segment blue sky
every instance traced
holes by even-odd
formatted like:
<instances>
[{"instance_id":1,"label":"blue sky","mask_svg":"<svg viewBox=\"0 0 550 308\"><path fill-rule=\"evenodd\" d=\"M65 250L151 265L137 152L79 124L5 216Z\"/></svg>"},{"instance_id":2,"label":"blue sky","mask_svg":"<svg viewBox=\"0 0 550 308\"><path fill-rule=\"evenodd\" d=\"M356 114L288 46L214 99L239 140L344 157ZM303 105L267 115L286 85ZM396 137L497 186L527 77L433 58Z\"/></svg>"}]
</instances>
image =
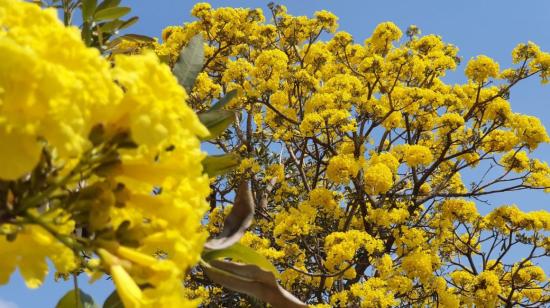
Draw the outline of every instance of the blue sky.
<instances>
[{"instance_id":1,"label":"blue sky","mask_svg":"<svg viewBox=\"0 0 550 308\"><path fill-rule=\"evenodd\" d=\"M550 1L544 0L519 1L507 0L467 0L457 1L423 0L411 1L323 0L297 1L278 1L288 7L289 14L310 16L317 10L326 9L339 16L340 29L351 33L358 42L362 42L372 31L377 24L384 21L393 21L404 30L413 23L421 29L423 34L438 34L447 42L458 46L463 63L456 71L448 76L447 82L462 82L465 63L471 58L479 54L485 54L499 62L502 68L511 66L511 51L517 43L532 41L538 44L542 50L550 52ZM135 0L131 1L125 0L125 4L133 8L133 13L141 17L140 22L132 28L132 32L155 36L159 36L162 29L169 25L177 25L190 20L189 10L197 2L186 0ZM57 284L53 282L53 276L49 276L44 286L36 290L27 290L18 273L12 277L9 285L0 287L0 308L31 307L53 307L59 298L72 287L72 282ZM537 78L532 78L515 87L512 91L510 100L514 111L538 116L550 130L550 85L541 86ZM526 210L548 209L549 196L537 192L531 193L510 193L490 199L494 205L516 203ZM87 277L82 277L80 283L84 291L93 295L100 304L112 290L109 281L100 281L91 286L87 284ZM250 0L235 0L233 1L211 1L213 6L258 7L267 10L268 1ZM544 145L537 150L535 156L550 162L550 146ZM544 264L545 270L550 270L550 264Z\"/></svg>"}]
</instances>

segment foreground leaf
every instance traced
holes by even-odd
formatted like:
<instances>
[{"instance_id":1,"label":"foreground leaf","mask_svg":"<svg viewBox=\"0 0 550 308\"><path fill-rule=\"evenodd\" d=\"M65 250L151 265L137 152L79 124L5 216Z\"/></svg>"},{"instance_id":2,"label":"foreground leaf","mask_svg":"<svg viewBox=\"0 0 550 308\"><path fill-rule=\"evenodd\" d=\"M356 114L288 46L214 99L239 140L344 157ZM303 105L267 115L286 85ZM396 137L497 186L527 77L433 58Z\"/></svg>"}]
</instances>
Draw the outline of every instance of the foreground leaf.
<instances>
[{"instance_id":1,"label":"foreground leaf","mask_svg":"<svg viewBox=\"0 0 550 308\"><path fill-rule=\"evenodd\" d=\"M218 155L210 155L205 158L202 162L203 167L206 174L211 178L224 174L232 170L240 164L240 158L237 154L231 153L228 154Z\"/></svg>"},{"instance_id":2,"label":"foreground leaf","mask_svg":"<svg viewBox=\"0 0 550 308\"><path fill-rule=\"evenodd\" d=\"M56 306L56 308L96 308L98 307L91 296L83 292L83 291L77 288L76 293L74 289L67 292L59 301ZM78 295L78 302L77 299L77 293Z\"/></svg>"},{"instance_id":3,"label":"foreground leaf","mask_svg":"<svg viewBox=\"0 0 550 308\"><path fill-rule=\"evenodd\" d=\"M234 111L222 110L213 110L198 114L199 119L204 126L209 130L210 134L206 139L210 139L215 138L222 134L236 119L236 114Z\"/></svg>"},{"instance_id":4,"label":"foreground leaf","mask_svg":"<svg viewBox=\"0 0 550 308\"><path fill-rule=\"evenodd\" d=\"M125 39L136 42L143 42L147 43L154 42L154 39L148 36L136 34L126 34L122 36L120 36L121 39Z\"/></svg>"},{"instance_id":5,"label":"foreground leaf","mask_svg":"<svg viewBox=\"0 0 550 308\"><path fill-rule=\"evenodd\" d=\"M209 240L204 247L208 249L215 250L227 248L239 241L242 236L248 227L251 225L254 214L254 210L255 206L252 194L247 180L243 180L240 184L236 194L235 201L231 211L224 222L223 230L217 238Z\"/></svg>"},{"instance_id":6,"label":"foreground leaf","mask_svg":"<svg viewBox=\"0 0 550 308\"><path fill-rule=\"evenodd\" d=\"M123 23L123 21L119 20L112 20L101 25L101 28L102 32L107 33L112 33L119 29L120 27Z\"/></svg>"},{"instance_id":7,"label":"foreground leaf","mask_svg":"<svg viewBox=\"0 0 550 308\"><path fill-rule=\"evenodd\" d=\"M134 16L125 21L123 21L123 23L119 28L119 30L125 29L131 26L136 23L139 19L139 17L138 16Z\"/></svg>"},{"instance_id":8,"label":"foreground leaf","mask_svg":"<svg viewBox=\"0 0 550 308\"><path fill-rule=\"evenodd\" d=\"M100 10L101 10L112 7L114 7L118 6L121 2L121 0L104 0L104 1L100 3L97 7L98 12Z\"/></svg>"},{"instance_id":9,"label":"foreground leaf","mask_svg":"<svg viewBox=\"0 0 550 308\"><path fill-rule=\"evenodd\" d=\"M202 68L204 61L204 43L201 35L196 35L191 39L186 47L182 49L178 60L173 69L173 73L177 78L179 82L189 94L191 92L196 79Z\"/></svg>"},{"instance_id":10,"label":"foreground leaf","mask_svg":"<svg viewBox=\"0 0 550 308\"><path fill-rule=\"evenodd\" d=\"M86 22L90 22L92 19L96 8L96 4L97 4L96 0L83 0L81 5L81 9L83 20Z\"/></svg>"},{"instance_id":11,"label":"foreground leaf","mask_svg":"<svg viewBox=\"0 0 550 308\"><path fill-rule=\"evenodd\" d=\"M104 9L97 11L94 16L95 21L99 21L115 19L119 18L125 15L131 11L132 10L128 7L113 7Z\"/></svg>"},{"instance_id":12,"label":"foreground leaf","mask_svg":"<svg viewBox=\"0 0 550 308\"><path fill-rule=\"evenodd\" d=\"M124 306L116 290L114 290L108 297L105 301L103 305L103 308L124 308Z\"/></svg>"},{"instance_id":13,"label":"foreground leaf","mask_svg":"<svg viewBox=\"0 0 550 308\"><path fill-rule=\"evenodd\" d=\"M215 282L229 289L250 295L271 304L273 307L296 308L308 307L307 305L290 293L284 289L278 284L275 276L271 271L267 271L255 265L246 265L225 261L212 260L210 263L203 263L203 268L208 277Z\"/></svg>"},{"instance_id":14,"label":"foreground leaf","mask_svg":"<svg viewBox=\"0 0 550 308\"><path fill-rule=\"evenodd\" d=\"M260 267L265 270L271 271L276 277L280 276L278 271L269 260L251 248L243 245L239 243L236 243L231 246L225 249L213 250L204 253L203 258L206 262L218 259L230 258L235 261L241 262L243 263L256 265Z\"/></svg>"},{"instance_id":15,"label":"foreground leaf","mask_svg":"<svg viewBox=\"0 0 550 308\"><path fill-rule=\"evenodd\" d=\"M231 90L223 97L219 99L219 101L213 105L212 106L209 111L222 110L237 94L237 90Z\"/></svg>"}]
</instances>

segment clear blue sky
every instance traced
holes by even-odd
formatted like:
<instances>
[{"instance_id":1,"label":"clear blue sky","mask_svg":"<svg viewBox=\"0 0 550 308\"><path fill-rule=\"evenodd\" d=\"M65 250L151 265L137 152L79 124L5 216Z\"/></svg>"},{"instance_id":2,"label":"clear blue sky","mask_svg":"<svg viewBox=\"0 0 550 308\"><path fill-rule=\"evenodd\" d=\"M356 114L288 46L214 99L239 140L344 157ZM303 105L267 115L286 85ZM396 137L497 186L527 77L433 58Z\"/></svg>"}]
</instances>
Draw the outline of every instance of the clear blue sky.
<instances>
[{"instance_id":1,"label":"clear blue sky","mask_svg":"<svg viewBox=\"0 0 550 308\"><path fill-rule=\"evenodd\" d=\"M550 1L546 0L517 1L511 0L473 0L451 1L432 0L402 1L335 0L299 1L278 1L287 6L290 14L311 16L316 10L326 9L339 16L340 29L351 33L357 41L362 42L372 31L377 24L384 21L393 21L403 29L412 24L419 26L424 34L434 33L442 36L444 40L459 47L463 63L446 81L452 82L463 82L462 74L467 60L479 54L485 54L500 62L501 68L511 65L511 50L516 44L530 40L538 44L542 50L550 51ZM164 26L177 25L190 20L189 10L197 2L186 0L125 0L125 4L133 7L133 13L141 17L140 21L131 31L158 37ZM18 274L13 276L8 286L0 287L0 308L11 307L53 307L62 294L71 288L72 283L55 284L50 274L44 286L36 290L27 290ZM540 86L539 81L534 78L520 84L512 91L510 100L514 111L534 115L541 118L546 127L550 129L550 85ZM494 205L516 203L526 210L547 208L550 197L541 193L510 193L491 199ZM80 284L85 291L93 295L100 304L112 290L109 281L100 281L89 287L84 276ZM267 10L268 1L248 0L218 1L210 1L213 6L258 7ZM550 162L550 146L544 145L537 150L536 156ZM544 264L546 271L550 270L550 264Z\"/></svg>"}]
</instances>

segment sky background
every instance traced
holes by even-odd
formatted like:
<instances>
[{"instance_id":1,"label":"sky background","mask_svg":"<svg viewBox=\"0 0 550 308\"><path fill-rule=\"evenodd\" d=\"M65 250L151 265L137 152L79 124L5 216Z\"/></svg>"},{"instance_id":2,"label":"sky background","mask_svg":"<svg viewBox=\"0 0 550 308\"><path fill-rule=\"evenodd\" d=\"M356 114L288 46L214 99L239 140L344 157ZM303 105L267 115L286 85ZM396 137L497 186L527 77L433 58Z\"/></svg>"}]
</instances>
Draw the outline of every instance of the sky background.
<instances>
[{"instance_id":1,"label":"sky background","mask_svg":"<svg viewBox=\"0 0 550 308\"><path fill-rule=\"evenodd\" d=\"M465 65L470 58L483 53L499 62L501 69L511 66L511 50L519 43L530 41L537 43L543 51L550 51L550 1L546 0L516 1L510 0L466 0L458 1L426 0L409 1L331 0L322 0L296 1L278 1L277 3L287 5L289 14L312 16L315 11L324 9L332 12L339 17L339 29L352 34L356 42L361 42L370 35L377 24L386 21L394 21L403 31L410 25L415 24L422 30L422 34L438 34L447 42L458 46L463 61L456 71L448 75L445 80L451 83L464 82L463 72ZM132 14L140 17L140 22L132 27L130 32L159 37L163 28L169 25L178 25L191 20L190 11L196 1L182 0L123 0L124 4L133 8ZM9 285L0 287L0 308L31 307L54 307L60 297L72 287L72 282L54 283L53 276L49 275L44 285L37 290L27 290L18 273L13 275ZM550 85L541 86L538 78L532 78L512 88L510 100L514 111L538 116L550 130ZM493 205L517 203L524 210L548 209L549 196L538 192L518 193L505 194L489 199ZM112 290L111 281L101 280L89 286L87 278L83 275L78 283L84 291L94 296L100 305ZM226 6L239 7L257 7L267 11L267 1L251 0L210 1L214 7ZM534 156L550 162L550 145L545 145L538 148ZM548 273L550 269L550 261L546 260L546 264L541 264ZM481 208L480 211L487 212L489 208Z\"/></svg>"}]
</instances>

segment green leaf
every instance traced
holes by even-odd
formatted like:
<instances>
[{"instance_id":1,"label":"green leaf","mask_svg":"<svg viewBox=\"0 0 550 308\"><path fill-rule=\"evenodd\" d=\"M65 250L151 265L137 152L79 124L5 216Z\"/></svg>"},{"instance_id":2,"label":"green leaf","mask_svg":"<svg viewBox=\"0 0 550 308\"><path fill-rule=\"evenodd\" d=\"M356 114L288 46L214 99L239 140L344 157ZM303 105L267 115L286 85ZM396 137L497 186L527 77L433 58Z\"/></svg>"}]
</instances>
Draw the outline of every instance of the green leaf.
<instances>
[{"instance_id":1,"label":"green leaf","mask_svg":"<svg viewBox=\"0 0 550 308\"><path fill-rule=\"evenodd\" d=\"M120 20L113 20L100 25L102 32L107 33L113 33L121 27L121 26L124 22Z\"/></svg>"},{"instance_id":2,"label":"green leaf","mask_svg":"<svg viewBox=\"0 0 550 308\"><path fill-rule=\"evenodd\" d=\"M236 243L226 249L212 250L205 253L204 252L203 259L208 262L212 260L230 258L234 261L243 263L256 265L265 270L271 271L278 279L279 275L279 272L268 259L251 248L243 245L239 243Z\"/></svg>"},{"instance_id":3,"label":"green leaf","mask_svg":"<svg viewBox=\"0 0 550 308\"><path fill-rule=\"evenodd\" d=\"M202 262L201 264L203 269L208 277L215 282L229 289L239 292L244 293L269 303L274 307L297 308L305 308L308 306L279 285L275 276L271 271L267 271L255 265L246 265L225 261L212 260L210 263Z\"/></svg>"},{"instance_id":4,"label":"green leaf","mask_svg":"<svg viewBox=\"0 0 550 308\"><path fill-rule=\"evenodd\" d=\"M105 0L98 5L97 9L98 11L101 10L108 8L114 7L118 6L121 2L121 0Z\"/></svg>"},{"instance_id":5,"label":"green leaf","mask_svg":"<svg viewBox=\"0 0 550 308\"><path fill-rule=\"evenodd\" d=\"M159 55L158 57L161 63L163 63L167 65L169 65L170 60L170 56L168 55Z\"/></svg>"},{"instance_id":6,"label":"green leaf","mask_svg":"<svg viewBox=\"0 0 550 308\"><path fill-rule=\"evenodd\" d=\"M233 90L229 92L224 96L225 97L220 98L218 102L213 105L212 106L209 111L222 110L237 94L237 90Z\"/></svg>"},{"instance_id":7,"label":"green leaf","mask_svg":"<svg viewBox=\"0 0 550 308\"><path fill-rule=\"evenodd\" d=\"M125 34L125 35L118 37L121 39L125 39L136 42L154 42L154 39L150 37L144 35L134 34Z\"/></svg>"},{"instance_id":8,"label":"green leaf","mask_svg":"<svg viewBox=\"0 0 550 308\"><path fill-rule=\"evenodd\" d=\"M123 21L123 23L119 28L120 30L125 29L131 26L136 23L139 19L139 17L135 16L130 18L126 21Z\"/></svg>"},{"instance_id":9,"label":"green leaf","mask_svg":"<svg viewBox=\"0 0 550 308\"><path fill-rule=\"evenodd\" d=\"M205 158L202 162L203 167L206 174L211 178L224 174L230 171L239 165L240 161L240 157L237 154L231 153L230 154L216 155L210 155Z\"/></svg>"},{"instance_id":10,"label":"green leaf","mask_svg":"<svg viewBox=\"0 0 550 308\"><path fill-rule=\"evenodd\" d=\"M127 7L114 7L110 8L106 8L101 10L96 11L96 12L94 16L95 21L99 21L116 19L121 17L127 14L131 11L131 8Z\"/></svg>"},{"instance_id":11,"label":"green leaf","mask_svg":"<svg viewBox=\"0 0 550 308\"><path fill-rule=\"evenodd\" d=\"M108 297L105 301L103 305L103 308L124 308L124 306L116 290L114 290Z\"/></svg>"},{"instance_id":12,"label":"green leaf","mask_svg":"<svg viewBox=\"0 0 550 308\"><path fill-rule=\"evenodd\" d=\"M96 0L82 0L81 9L83 21L88 22L92 21L93 16L96 8L97 2Z\"/></svg>"},{"instance_id":13,"label":"green leaf","mask_svg":"<svg viewBox=\"0 0 550 308\"><path fill-rule=\"evenodd\" d=\"M178 60L173 69L173 73L177 78L180 84L190 93L194 85L196 79L202 68L204 61L204 44L202 36L200 34L193 37L189 42L186 47L182 49Z\"/></svg>"},{"instance_id":14,"label":"green leaf","mask_svg":"<svg viewBox=\"0 0 550 308\"><path fill-rule=\"evenodd\" d=\"M200 120L202 124L206 126L210 133L210 135L206 137L206 140L215 138L221 135L235 120L236 116L236 112L232 111L224 110L214 110L198 114Z\"/></svg>"},{"instance_id":15,"label":"green leaf","mask_svg":"<svg viewBox=\"0 0 550 308\"><path fill-rule=\"evenodd\" d=\"M98 307L93 300L91 296L83 292L83 291L77 288L76 293L74 289L67 292L59 301L56 306L56 308L98 308ZM78 295L78 303L77 300L77 293Z\"/></svg>"}]
</instances>

